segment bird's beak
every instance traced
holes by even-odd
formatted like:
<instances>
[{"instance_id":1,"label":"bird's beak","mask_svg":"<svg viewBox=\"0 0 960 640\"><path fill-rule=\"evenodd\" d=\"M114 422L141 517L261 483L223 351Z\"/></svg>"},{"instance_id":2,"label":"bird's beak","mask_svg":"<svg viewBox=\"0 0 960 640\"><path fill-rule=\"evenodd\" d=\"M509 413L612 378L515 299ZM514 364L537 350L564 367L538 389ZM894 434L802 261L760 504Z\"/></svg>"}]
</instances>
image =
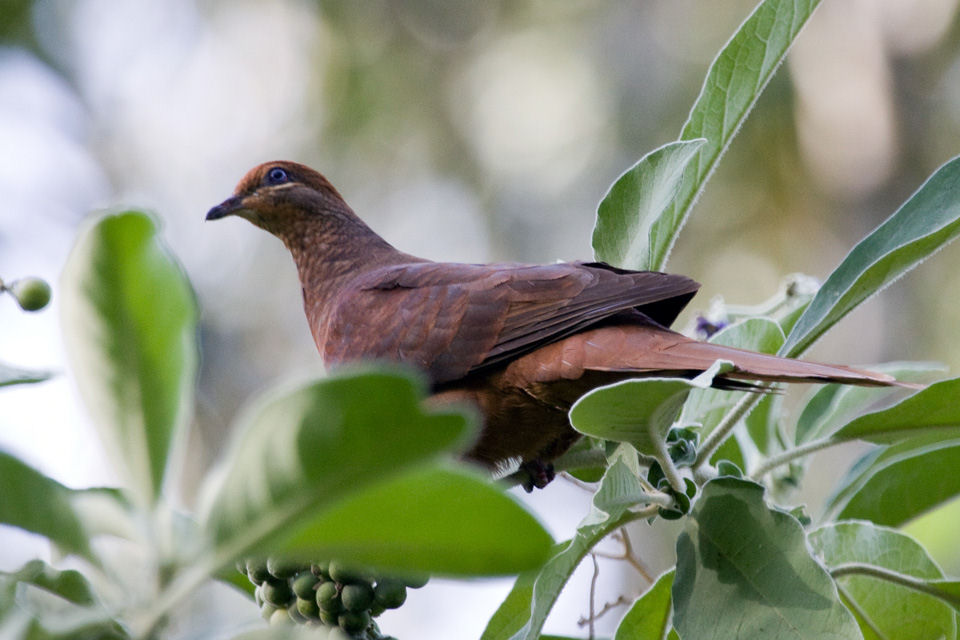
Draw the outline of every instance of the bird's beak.
<instances>
[{"instance_id":1,"label":"bird's beak","mask_svg":"<svg viewBox=\"0 0 960 640\"><path fill-rule=\"evenodd\" d=\"M238 213L244 209L243 204L243 199L237 195L229 198L220 204L210 209L206 215L206 220L214 220Z\"/></svg>"}]
</instances>

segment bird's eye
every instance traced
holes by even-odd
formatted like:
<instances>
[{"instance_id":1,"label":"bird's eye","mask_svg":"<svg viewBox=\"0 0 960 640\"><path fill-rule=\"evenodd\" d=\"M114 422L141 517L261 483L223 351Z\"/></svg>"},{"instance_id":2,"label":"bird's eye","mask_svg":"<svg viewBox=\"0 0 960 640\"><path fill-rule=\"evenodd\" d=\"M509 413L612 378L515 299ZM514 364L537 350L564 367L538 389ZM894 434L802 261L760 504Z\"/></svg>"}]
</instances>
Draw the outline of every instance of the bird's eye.
<instances>
[{"instance_id":1,"label":"bird's eye","mask_svg":"<svg viewBox=\"0 0 960 640\"><path fill-rule=\"evenodd\" d=\"M265 177L266 179L266 183L272 185L278 185L289 181L289 174L283 169L279 167L272 167L267 173Z\"/></svg>"}]
</instances>

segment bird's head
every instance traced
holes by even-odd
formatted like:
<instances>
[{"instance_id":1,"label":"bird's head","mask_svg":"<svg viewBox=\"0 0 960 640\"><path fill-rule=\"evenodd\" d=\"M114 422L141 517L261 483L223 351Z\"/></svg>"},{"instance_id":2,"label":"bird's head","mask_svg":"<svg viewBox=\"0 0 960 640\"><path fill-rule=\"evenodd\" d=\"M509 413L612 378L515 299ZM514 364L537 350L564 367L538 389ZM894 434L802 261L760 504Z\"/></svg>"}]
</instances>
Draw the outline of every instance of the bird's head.
<instances>
[{"instance_id":1,"label":"bird's head","mask_svg":"<svg viewBox=\"0 0 960 640\"><path fill-rule=\"evenodd\" d=\"M244 218L259 227L282 238L291 232L302 230L302 226L356 218L338 192L323 175L304 165L287 161L275 161L262 164L249 171L238 184L232 196L210 210L206 216L206 220L214 220L234 215Z\"/></svg>"}]
</instances>

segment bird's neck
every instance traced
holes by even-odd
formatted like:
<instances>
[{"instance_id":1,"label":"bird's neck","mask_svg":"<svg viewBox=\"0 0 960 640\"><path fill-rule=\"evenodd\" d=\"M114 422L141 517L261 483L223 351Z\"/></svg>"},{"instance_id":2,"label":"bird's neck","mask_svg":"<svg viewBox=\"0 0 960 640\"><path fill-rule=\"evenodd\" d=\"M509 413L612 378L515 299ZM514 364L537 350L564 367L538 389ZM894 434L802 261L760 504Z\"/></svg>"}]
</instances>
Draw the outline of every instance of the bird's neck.
<instances>
[{"instance_id":1,"label":"bird's neck","mask_svg":"<svg viewBox=\"0 0 960 640\"><path fill-rule=\"evenodd\" d=\"M335 295L352 279L379 267L422 260L399 251L378 235L357 218L340 219L336 224L306 224L294 233L284 234L280 237L294 258L302 288L305 311L314 334L314 339L321 350L329 314L333 311Z\"/></svg>"}]
</instances>

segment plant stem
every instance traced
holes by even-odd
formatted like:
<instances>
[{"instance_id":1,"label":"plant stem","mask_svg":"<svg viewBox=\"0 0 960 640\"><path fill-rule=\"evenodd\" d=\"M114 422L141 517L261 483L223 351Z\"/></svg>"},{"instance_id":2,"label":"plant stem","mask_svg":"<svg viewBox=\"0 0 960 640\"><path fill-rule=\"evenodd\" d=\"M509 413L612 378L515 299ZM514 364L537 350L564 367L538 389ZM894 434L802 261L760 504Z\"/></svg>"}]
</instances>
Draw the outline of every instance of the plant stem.
<instances>
[{"instance_id":1,"label":"plant stem","mask_svg":"<svg viewBox=\"0 0 960 640\"><path fill-rule=\"evenodd\" d=\"M853 562L839 565L830 570L831 575L834 579L850 575L861 575L875 578L897 584L913 590L933 596L955 608L960 607L960 597L943 591L923 580L891 570L871 564Z\"/></svg>"},{"instance_id":2,"label":"plant stem","mask_svg":"<svg viewBox=\"0 0 960 640\"><path fill-rule=\"evenodd\" d=\"M771 387L765 386L755 392L746 394L724 417L721 421L706 438L700 448L696 459L692 467L695 471L708 462L712 456L737 424L764 396L764 392Z\"/></svg>"},{"instance_id":3,"label":"plant stem","mask_svg":"<svg viewBox=\"0 0 960 640\"><path fill-rule=\"evenodd\" d=\"M684 481L678 469L669 454L665 440L659 437L654 437L651 439L654 449L654 456L659 463L664 474L672 489L680 493L684 493L686 488Z\"/></svg>"},{"instance_id":4,"label":"plant stem","mask_svg":"<svg viewBox=\"0 0 960 640\"><path fill-rule=\"evenodd\" d=\"M848 441L831 437L811 441L768 458L748 475L755 480L759 480L765 475L774 469L778 467L815 452Z\"/></svg>"}]
</instances>

